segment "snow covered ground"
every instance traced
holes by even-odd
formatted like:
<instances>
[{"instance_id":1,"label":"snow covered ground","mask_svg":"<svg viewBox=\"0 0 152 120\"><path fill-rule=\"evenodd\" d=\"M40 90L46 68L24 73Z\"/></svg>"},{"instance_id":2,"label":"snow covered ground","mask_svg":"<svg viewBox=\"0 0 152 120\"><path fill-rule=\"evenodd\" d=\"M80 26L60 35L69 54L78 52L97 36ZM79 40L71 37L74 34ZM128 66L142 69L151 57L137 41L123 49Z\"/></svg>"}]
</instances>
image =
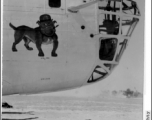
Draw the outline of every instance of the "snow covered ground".
<instances>
[{"instance_id":1,"label":"snow covered ground","mask_svg":"<svg viewBox=\"0 0 152 120\"><path fill-rule=\"evenodd\" d=\"M3 102L7 102L12 105L13 105L13 109L2 109L3 114L2 115L3 120L55 120L142 120L142 99L124 98L109 97L103 98L100 97L90 98L66 97L56 96L51 96L47 94L48 95L32 95L28 96L24 95L11 96L3 97Z\"/></svg>"}]
</instances>

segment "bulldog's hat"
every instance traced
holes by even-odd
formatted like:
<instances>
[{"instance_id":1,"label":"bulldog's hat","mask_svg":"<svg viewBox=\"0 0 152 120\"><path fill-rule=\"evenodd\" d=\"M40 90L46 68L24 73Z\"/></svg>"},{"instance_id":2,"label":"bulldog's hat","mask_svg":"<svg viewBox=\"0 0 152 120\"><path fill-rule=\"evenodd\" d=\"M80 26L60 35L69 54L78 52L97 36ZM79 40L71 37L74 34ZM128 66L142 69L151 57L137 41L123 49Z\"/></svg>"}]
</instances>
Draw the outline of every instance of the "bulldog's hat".
<instances>
[{"instance_id":1,"label":"bulldog's hat","mask_svg":"<svg viewBox=\"0 0 152 120\"><path fill-rule=\"evenodd\" d=\"M51 16L47 14L42 14L44 15L41 15L39 19L40 19L40 22L52 21Z\"/></svg>"}]
</instances>

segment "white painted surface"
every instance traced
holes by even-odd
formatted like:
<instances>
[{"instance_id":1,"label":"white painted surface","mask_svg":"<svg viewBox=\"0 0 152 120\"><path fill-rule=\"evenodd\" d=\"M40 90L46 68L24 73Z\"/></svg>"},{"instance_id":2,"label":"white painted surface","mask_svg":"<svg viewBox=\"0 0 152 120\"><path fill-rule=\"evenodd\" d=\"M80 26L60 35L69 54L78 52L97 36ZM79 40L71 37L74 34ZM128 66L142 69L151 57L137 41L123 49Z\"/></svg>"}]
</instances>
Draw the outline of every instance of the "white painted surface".
<instances>
[{"instance_id":1,"label":"white painted surface","mask_svg":"<svg viewBox=\"0 0 152 120\"><path fill-rule=\"evenodd\" d=\"M10 83L13 93L34 93L46 91L54 91L58 90L67 89L80 86L88 79L87 77L94 68L93 68L96 58L96 42L88 36L87 38L79 26L71 16L63 14L60 14L58 10L53 9L56 13L52 13L52 9L47 7L44 7L43 4L44 1L40 0L37 2L33 0L31 1L24 1L24 3L19 0L16 0L12 2L6 1L4 2L3 31L3 80ZM57 29L57 33L59 40L59 46L57 50L58 57L56 58L51 57L52 45L43 45L42 48L46 57L42 58L38 57L38 51L34 43L30 43L30 46L35 49L32 51L27 51L25 47L23 41L17 45L18 52L14 53L11 49L14 41L14 30L8 26L10 22L15 26L25 25L31 27L35 27L39 26L35 23L39 20L40 15L46 12L47 9L52 18L58 22L59 26ZM88 14L84 13L88 19L87 21L92 21L91 24L95 27L94 17L92 12ZM4 83L3 85L3 92L5 93L11 91L5 88ZM67 5L71 5L70 1ZM43 7L45 11L41 11Z\"/></svg>"}]
</instances>

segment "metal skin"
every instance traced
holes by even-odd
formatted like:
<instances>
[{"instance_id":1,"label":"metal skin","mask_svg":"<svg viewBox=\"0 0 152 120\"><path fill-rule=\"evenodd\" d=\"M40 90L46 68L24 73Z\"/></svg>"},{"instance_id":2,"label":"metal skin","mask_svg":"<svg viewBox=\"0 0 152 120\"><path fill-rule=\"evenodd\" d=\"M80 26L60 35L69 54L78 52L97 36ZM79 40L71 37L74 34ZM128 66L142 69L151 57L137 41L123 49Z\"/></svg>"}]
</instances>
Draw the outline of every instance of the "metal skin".
<instances>
[{"instance_id":1,"label":"metal skin","mask_svg":"<svg viewBox=\"0 0 152 120\"><path fill-rule=\"evenodd\" d=\"M43 8L27 9L24 11L18 7L14 8L8 4L17 4L12 2L13 3L5 2L4 5L5 5L4 10L5 12L3 21L5 20L4 24L3 49L3 60L2 58L3 67L2 76L3 80L2 85L2 95L23 94L33 94L51 92L64 90L71 89L98 82L104 79L110 75L114 69L118 64L130 39L134 29L136 26L140 18L140 12L137 5L134 1L126 1L131 2L131 6L127 5L125 1L120 0L109 0L109 2L106 0L101 0L87 1L83 3L79 0L78 1L66 0L61 0L63 5L65 6L61 6L62 9L55 8L55 10L46 7L45 11ZM7 23L14 21L13 25L14 24L23 24L23 21L29 25L34 23L40 15L45 12L47 12L54 17L51 17L59 23L59 26L57 30L57 34L59 35L59 43L58 56L57 58L47 57L37 58L35 51L31 52L26 51L21 45L17 48L22 50L16 54L12 53L8 45L13 43L13 32L7 27ZM128 10L132 10L135 12L132 14L127 14ZM102 25L100 16L105 16L104 20ZM32 16L30 23L26 16ZM109 30L108 24L112 24L114 26ZM17 19L26 17L26 20L22 21ZM112 9L109 11L107 8L108 4ZM45 48L46 57L47 56L47 52L49 48ZM125 33L123 29L125 30L127 25L127 30ZM101 6L101 5L106 2L105 6ZM94 7L94 11L89 9ZM108 17L112 15L112 20ZM113 1L114 6L110 5ZM15 11L19 12L17 16ZM75 6L72 4L76 1ZM38 1L43 3L43 0ZM32 13L28 11L33 10ZM11 33L8 36L7 33ZM42 13L36 12L41 11ZM57 14L53 11L58 12ZM27 12L29 14L24 14ZM29 6L31 5L29 2ZM82 11L86 11L83 13ZM10 17L9 15L13 15Z\"/></svg>"}]
</instances>

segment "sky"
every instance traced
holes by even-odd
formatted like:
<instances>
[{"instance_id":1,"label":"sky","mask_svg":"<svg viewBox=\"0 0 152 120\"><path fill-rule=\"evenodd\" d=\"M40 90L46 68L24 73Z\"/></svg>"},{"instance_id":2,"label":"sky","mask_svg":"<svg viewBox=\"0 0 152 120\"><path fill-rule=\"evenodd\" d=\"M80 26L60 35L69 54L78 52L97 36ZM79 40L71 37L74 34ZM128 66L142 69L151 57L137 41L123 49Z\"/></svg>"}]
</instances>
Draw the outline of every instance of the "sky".
<instances>
[{"instance_id":1,"label":"sky","mask_svg":"<svg viewBox=\"0 0 152 120\"><path fill-rule=\"evenodd\" d=\"M109 77L108 77L102 81L92 84L88 86L83 86L83 87L71 90L63 91L61 92L49 93L50 95L69 96L79 96L83 97L92 96L100 96L103 91L111 90L109 91L116 90L125 90L128 88L130 88L132 90L136 91L136 90L142 93L143 93L144 81L144 15L145 17L144 10L144 0L135 0L137 3L139 7L141 14L140 20L133 33L126 50L125 51L122 58L121 59L119 64Z\"/></svg>"}]
</instances>

